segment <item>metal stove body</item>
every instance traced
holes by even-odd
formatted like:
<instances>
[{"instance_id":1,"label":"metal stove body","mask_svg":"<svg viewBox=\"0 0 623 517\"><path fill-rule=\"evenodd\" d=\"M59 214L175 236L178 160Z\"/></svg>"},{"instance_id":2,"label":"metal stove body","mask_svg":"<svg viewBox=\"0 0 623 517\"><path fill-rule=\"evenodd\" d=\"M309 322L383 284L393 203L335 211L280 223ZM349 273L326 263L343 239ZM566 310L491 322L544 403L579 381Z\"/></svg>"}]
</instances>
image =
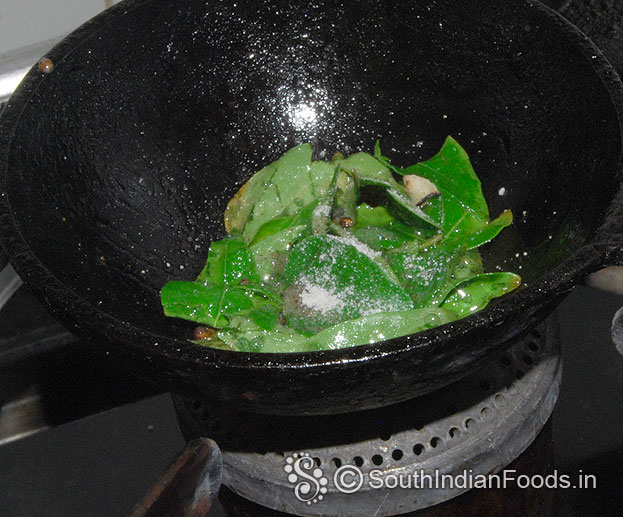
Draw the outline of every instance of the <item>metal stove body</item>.
<instances>
[{"instance_id":1,"label":"metal stove body","mask_svg":"<svg viewBox=\"0 0 623 517\"><path fill-rule=\"evenodd\" d=\"M380 516L403 514L444 502L468 490L478 476L497 473L519 456L534 440L551 415L558 396L561 376L560 343L556 321L551 317L547 323L515 342L508 351L499 354L474 373L445 388L408 402L375 410L328 416L290 417L245 414L207 402L173 396L181 428L186 439L209 435L218 442L223 452L223 483L235 493L264 507L297 515L358 516L371 512Z\"/></svg>"}]
</instances>

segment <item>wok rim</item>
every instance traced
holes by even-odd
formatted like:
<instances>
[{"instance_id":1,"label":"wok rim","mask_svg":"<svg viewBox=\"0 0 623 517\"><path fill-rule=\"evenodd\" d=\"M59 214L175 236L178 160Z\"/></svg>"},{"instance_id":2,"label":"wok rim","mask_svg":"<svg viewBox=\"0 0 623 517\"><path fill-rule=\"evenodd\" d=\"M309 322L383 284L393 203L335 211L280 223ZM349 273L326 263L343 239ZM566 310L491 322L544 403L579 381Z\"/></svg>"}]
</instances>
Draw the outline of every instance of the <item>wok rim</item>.
<instances>
[{"instance_id":1,"label":"wok rim","mask_svg":"<svg viewBox=\"0 0 623 517\"><path fill-rule=\"evenodd\" d=\"M323 368L336 364L345 366L426 349L451 339L464 339L477 334L488 327L500 325L522 306L534 306L558 293L568 292L581 278L602 267L623 261L623 250L620 244L612 242L588 242L573 252L568 258L534 282L506 295L497 303L467 317L423 332L365 345L360 345L342 349L289 353L237 352L211 348L159 334L121 320L99 309L63 283L39 260L23 237L7 191L7 179L10 173L7 163L15 129L31 97L45 78L35 63L9 100L0 117L0 229L4 246L16 271L37 294L58 318L92 335L94 330L117 349L132 349L136 352L145 353L190 366L261 370L307 369ZM608 93L617 116L622 145L619 158L612 172L619 178L623 172L623 84L615 70L595 44L579 29L563 16L536 0L521 0L527 7L539 10L559 27L562 36L566 36L580 50ZM87 40L95 36L116 18L156 0L127 0L106 10L79 27L46 53L57 66ZM622 187L604 213L602 225L623 191ZM80 307L80 314L72 314L72 307Z\"/></svg>"}]
</instances>

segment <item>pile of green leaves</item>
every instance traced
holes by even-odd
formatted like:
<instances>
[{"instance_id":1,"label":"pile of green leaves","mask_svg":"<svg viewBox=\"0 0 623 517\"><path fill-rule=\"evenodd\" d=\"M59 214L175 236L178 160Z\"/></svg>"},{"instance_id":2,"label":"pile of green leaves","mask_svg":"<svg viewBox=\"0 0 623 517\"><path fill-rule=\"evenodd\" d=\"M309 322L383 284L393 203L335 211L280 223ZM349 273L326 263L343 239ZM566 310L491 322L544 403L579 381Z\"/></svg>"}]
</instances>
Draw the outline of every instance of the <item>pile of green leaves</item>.
<instances>
[{"instance_id":1,"label":"pile of green leaves","mask_svg":"<svg viewBox=\"0 0 623 517\"><path fill-rule=\"evenodd\" d=\"M478 247L496 237L513 220L510 210L491 220L480 182L471 165L467 154L453 138L448 137L438 155L404 169L392 166L376 145L374 155L359 153L343 158L339 153L331 162L313 161L310 144L299 145L254 175L228 204L224 219L229 236L211 244L205 268L193 282L175 281L167 283L160 292L165 315L189 320L216 329L210 337L197 341L205 345L240 351L263 352L288 352L343 348L411 334L461 318L485 307L490 300L520 286L521 277L509 272L484 273ZM415 205L399 178L407 174L427 178L442 194ZM379 202L374 206L360 202L360 196L369 190Z\"/></svg>"}]
</instances>

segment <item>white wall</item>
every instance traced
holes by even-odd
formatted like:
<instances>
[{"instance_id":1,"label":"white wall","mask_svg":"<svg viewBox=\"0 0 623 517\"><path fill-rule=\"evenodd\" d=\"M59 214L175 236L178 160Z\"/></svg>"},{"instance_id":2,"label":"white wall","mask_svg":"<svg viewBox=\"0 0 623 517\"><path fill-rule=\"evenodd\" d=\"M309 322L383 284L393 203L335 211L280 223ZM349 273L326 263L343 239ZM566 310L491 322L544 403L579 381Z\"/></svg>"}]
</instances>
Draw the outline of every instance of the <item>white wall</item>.
<instances>
[{"instance_id":1,"label":"white wall","mask_svg":"<svg viewBox=\"0 0 623 517\"><path fill-rule=\"evenodd\" d=\"M101 11L120 0L0 0L0 54L9 53L17 49L30 46L40 42L58 38L70 32Z\"/></svg>"}]
</instances>

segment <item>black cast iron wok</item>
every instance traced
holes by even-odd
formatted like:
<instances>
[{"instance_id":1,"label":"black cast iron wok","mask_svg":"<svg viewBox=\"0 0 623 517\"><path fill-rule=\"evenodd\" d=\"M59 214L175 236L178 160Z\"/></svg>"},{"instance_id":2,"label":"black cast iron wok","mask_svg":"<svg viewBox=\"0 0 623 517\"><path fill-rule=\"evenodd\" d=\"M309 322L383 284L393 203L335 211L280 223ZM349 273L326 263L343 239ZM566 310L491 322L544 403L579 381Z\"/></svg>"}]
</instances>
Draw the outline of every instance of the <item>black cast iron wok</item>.
<instances>
[{"instance_id":1,"label":"black cast iron wok","mask_svg":"<svg viewBox=\"0 0 623 517\"><path fill-rule=\"evenodd\" d=\"M538 3L481 1L242 2L145 0L124 2L83 26L48 53L55 69L47 75L34 68L11 99L1 119L1 236L15 268L60 319L98 348L112 354L124 368L177 389L203 394L255 412L294 414L336 413L385 405L414 397L468 373L507 341L545 317L568 291L587 274L607 265L623 264L623 207L620 189L621 154L620 81L596 48L564 20ZM162 316L158 291L168 280L192 278L202 268L210 241L224 236L223 212L228 199L252 173L298 143L310 141L318 152L371 150L377 137L397 165L431 157L449 133L466 147L481 178L493 216L511 207L516 223L483 251L486 265L521 273L527 286L467 319L410 337L344 350L285 355L257 355L208 349L188 343L189 326Z\"/></svg>"}]
</instances>

